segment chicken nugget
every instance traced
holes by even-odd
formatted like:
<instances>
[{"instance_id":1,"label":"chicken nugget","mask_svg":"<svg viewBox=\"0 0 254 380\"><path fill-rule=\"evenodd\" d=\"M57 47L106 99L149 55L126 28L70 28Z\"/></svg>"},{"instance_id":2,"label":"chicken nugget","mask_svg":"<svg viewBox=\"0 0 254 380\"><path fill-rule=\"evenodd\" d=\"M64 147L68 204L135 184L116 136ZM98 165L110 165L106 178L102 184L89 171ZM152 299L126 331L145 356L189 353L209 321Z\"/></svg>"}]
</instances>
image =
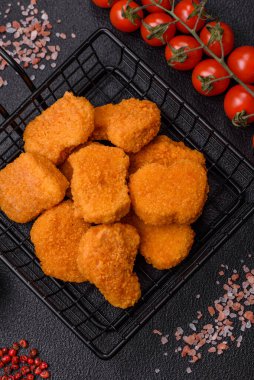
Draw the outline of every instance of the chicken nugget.
<instances>
[{"instance_id":1,"label":"chicken nugget","mask_svg":"<svg viewBox=\"0 0 254 380\"><path fill-rule=\"evenodd\" d=\"M68 182L61 172L47 158L35 153L22 153L19 157L0 171L0 207L6 214L12 220L19 223L25 223L32 220L43 211L52 207L61 202L65 195L66 190L68 187Z\"/></svg>"},{"instance_id":2,"label":"chicken nugget","mask_svg":"<svg viewBox=\"0 0 254 380\"><path fill-rule=\"evenodd\" d=\"M31 230L31 239L35 247L35 252L41 263L42 270L46 275L54 277L63 281L78 282L86 281L86 277L79 272L77 265L77 260L79 244L82 236L88 229L91 226L81 218L74 215L73 201L68 200L43 213L35 222Z\"/></svg>"},{"instance_id":3,"label":"chicken nugget","mask_svg":"<svg viewBox=\"0 0 254 380\"><path fill-rule=\"evenodd\" d=\"M168 137L164 135L158 136L151 142L135 154L130 154L130 173L133 173L143 166L148 164L155 163L160 164L165 166L169 166L175 161L181 159L189 159L197 162L201 164L201 165L205 165L205 159L204 155L196 150L189 149L183 142L176 142L172 140Z\"/></svg>"},{"instance_id":4,"label":"chicken nugget","mask_svg":"<svg viewBox=\"0 0 254 380\"><path fill-rule=\"evenodd\" d=\"M95 108L95 130L93 136L94 139L99 139L108 140L113 144L121 148L127 152L137 152L144 146L150 142L157 134L160 128L160 111L156 104L147 100L141 100L132 98L122 101L117 105L110 104L100 107Z\"/></svg>"},{"instance_id":5,"label":"chicken nugget","mask_svg":"<svg viewBox=\"0 0 254 380\"><path fill-rule=\"evenodd\" d=\"M86 222L98 224L103 223L110 223L118 220L129 212L130 204L130 199L128 193L128 187L126 183L127 172L129 165L129 157L119 148L105 146L97 143L93 143L70 156L70 162L73 172L71 183L71 190L76 210L78 214L82 216Z\"/></svg>"},{"instance_id":6,"label":"chicken nugget","mask_svg":"<svg viewBox=\"0 0 254 380\"><path fill-rule=\"evenodd\" d=\"M24 132L23 138L25 143L24 148L26 152L33 152L38 153L46 157L55 164L58 165L64 162L69 153L77 146L87 141L94 128L94 109L88 100L82 97L75 97L71 92L66 92L64 96L43 112L28 124Z\"/></svg>"},{"instance_id":7,"label":"chicken nugget","mask_svg":"<svg viewBox=\"0 0 254 380\"><path fill-rule=\"evenodd\" d=\"M137 230L140 236L140 252L147 262L155 268L159 270L165 270L174 267L183 261L188 255L193 244L195 234L191 227L188 225L171 224L162 226L154 226L143 223L133 212L124 218L124 221L134 226Z\"/></svg>"},{"instance_id":8,"label":"chicken nugget","mask_svg":"<svg viewBox=\"0 0 254 380\"><path fill-rule=\"evenodd\" d=\"M159 164L149 164L142 167L135 173L130 176L130 180L129 187L132 204L135 212L145 223L155 225L161 225L174 223L185 224L189 224L195 221L199 216L202 210L207 197L208 186L206 169L197 162L188 160L180 160L174 162L171 166L167 167Z\"/></svg>"},{"instance_id":9,"label":"chicken nugget","mask_svg":"<svg viewBox=\"0 0 254 380\"><path fill-rule=\"evenodd\" d=\"M86 278L98 288L111 305L124 309L134 305L139 299L141 294L139 281L137 276L133 271L134 262L136 257L139 243L139 235L134 227L126 224L117 223L112 225L102 225L90 228L83 236L80 243L79 254L77 260L79 270Z\"/></svg>"}]
</instances>

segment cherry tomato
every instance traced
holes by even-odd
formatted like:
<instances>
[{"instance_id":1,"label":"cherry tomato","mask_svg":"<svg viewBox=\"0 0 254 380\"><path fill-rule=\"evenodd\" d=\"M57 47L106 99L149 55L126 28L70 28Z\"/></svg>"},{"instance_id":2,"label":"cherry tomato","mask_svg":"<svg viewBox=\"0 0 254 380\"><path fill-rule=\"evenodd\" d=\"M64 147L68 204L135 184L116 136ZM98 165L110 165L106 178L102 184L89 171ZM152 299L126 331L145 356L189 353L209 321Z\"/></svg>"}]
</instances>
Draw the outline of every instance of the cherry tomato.
<instances>
[{"instance_id":1,"label":"cherry tomato","mask_svg":"<svg viewBox=\"0 0 254 380\"><path fill-rule=\"evenodd\" d=\"M139 5L133 1L128 4L128 0L118 0L113 6L110 11L110 20L113 26L117 29L123 32L131 32L135 31L139 28L141 24L141 20L143 17L143 11L139 10L135 12L135 9L139 8Z\"/></svg>"},{"instance_id":2,"label":"cherry tomato","mask_svg":"<svg viewBox=\"0 0 254 380\"><path fill-rule=\"evenodd\" d=\"M202 58L202 48L198 49L199 46L200 46L196 39L190 36L179 35L170 40L168 45L166 47L165 52L165 56L167 61L170 66L177 70L184 71L193 69ZM197 49L193 51L189 52L187 51L192 49Z\"/></svg>"},{"instance_id":3,"label":"cherry tomato","mask_svg":"<svg viewBox=\"0 0 254 380\"><path fill-rule=\"evenodd\" d=\"M200 4L199 0L182 0L176 5L175 9L175 13L189 28L193 29L195 26L200 10ZM186 34L190 34L190 33L179 21L176 25L178 30L183 33ZM204 25L205 24L205 20L201 17L197 24L196 31L200 30ZM195 13L195 15L192 14Z\"/></svg>"},{"instance_id":4,"label":"cherry tomato","mask_svg":"<svg viewBox=\"0 0 254 380\"><path fill-rule=\"evenodd\" d=\"M237 48L229 55L228 60L228 65L230 68L237 76L240 79L245 83L249 84L254 83L254 47L252 46L242 46Z\"/></svg>"},{"instance_id":5,"label":"cherry tomato","mask_svg":"<svg viewBox=\"0 0 254 380\"><path fill-rule=\"evenodd\" d=\"M152 13L145 18L142 22L141 29L141 35L145 42L152 46L160 46L164 45L168 41L175 35L176 29L175 24L169 24L174 21L172 17L164 13Z\"/></svg>"},{"instance_id":6,"label":"cherry tomato","mask_svg":"<svg viewBox=\"0 0 254 380\"><path fill-rule=\"evenodd\" d=\"M225 57L232 51L234 44L234 34L232 28L227 24L223 22L217 22L213 21L208 23L202 30L200 34L201 40L209 47L211 51L219 57L221 57L221 46L219 41L221 39ZM211 55L205 51L208 56Z\"/></svg>"},{"instance_id":7,"label":"cherry tomato","mask_svg":"<svg viewBox=\"0 0 254 380\"><path fill-rule=\"evenodd\" d=\"M117 2L119 0L92 0L93 3L97 6L103 8L110 8L114 5L113 4Z\"/></svg>"},{"instance_id":8,"label":"cherry tomato","mask_svg":"<svg viewBox=\"0 0 254 380\"><path fill-rule=\"evenodd\" d=\"M146 10L150 13L164 12L163 11L163 10L154 5L152 5L146 8ZM168 10L172 9L171 8L170 0L162 0L160 4L160 5ZM141 0L142 4L146 6L147 5L152 4L151 0ZM158 1L159 0L155 1L158 2Z\"/></svg>"},{"instance_id":9,"label":"cherry tomato","mask_svg":"<svg viewBox=\"0 0 254 380\"><path fill-rule=\"evenodd\" d=\"M216 60L212 59L207 59L197 64L197 65L193 71L192 76L192 82L195 89L201 94L207 96L214 96L223 93L227 88L229 86L230 80L229 78L221 80L215 82L211 82L215 79L222 78L228 76L227 72Z\"/></svg>"},{"instance_id":10,"label":"cherry tomato","mask_svg":"<svg viewBox=\"0 0 254 380\"><path fill-rule=\"evenodd\" d=\"M224 109L226 114L235 126L245 126L254 122L254 116L248 117L246 118L247 115L254 115L254 97L250 94L240 85L236 85L229 90L226 95L224 101ZM254 86L248 86L254 93Z\"/></svg>"}]
</instances>

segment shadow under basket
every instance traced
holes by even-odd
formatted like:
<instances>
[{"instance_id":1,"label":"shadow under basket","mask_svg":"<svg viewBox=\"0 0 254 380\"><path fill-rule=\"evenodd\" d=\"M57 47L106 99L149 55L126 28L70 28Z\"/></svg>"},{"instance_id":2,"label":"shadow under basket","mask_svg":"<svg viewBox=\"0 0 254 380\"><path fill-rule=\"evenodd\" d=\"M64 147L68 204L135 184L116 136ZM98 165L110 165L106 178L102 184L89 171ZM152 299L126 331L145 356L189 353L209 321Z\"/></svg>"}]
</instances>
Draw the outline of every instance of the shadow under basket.
<instances>
[{"instance_id":1,"label":"shadow under basket","mask_svg":"<svg viewBox=\"0 0 254 380\"><path fill-rule=\"evenodd\" d=\"M0 257L19 278L97 355L103 359L111 358L172 295L184 282L221 244L225 242L254 211L254 205L252 201L254 169L248 161L202 118L176 93L140 59L108 30L102 29L94 34L36 90L27 79L26 84L31 87L32 95L10 116L1 105L0 111L5 119L0 126L0 169L17 157L22 151L23 144L22 135L26 125L67 91L71 91L75 94L84 96L90 100L94 106L120 101L125 98L133 97L150 100L157 103L162 113L162 125L160 133L165 134L177 141L184 141L186 145L202 152L206 156L210 190L209 197L202 215L194 226L196 234L195 243L188 258L175 269L164 271L156 270L146 263L141 256L137 257L135 268L140 280L142 289L142 297L135 307L125 310L112 307L92 284L85 284L64 283L44 275L36 258L29 237L31 224L19 225L12 222L0 212ZM107 55L101 53L100 48L102 44L107 47ZM19 69L20 76L26 75Z\"/></svg>"}]
</instances>

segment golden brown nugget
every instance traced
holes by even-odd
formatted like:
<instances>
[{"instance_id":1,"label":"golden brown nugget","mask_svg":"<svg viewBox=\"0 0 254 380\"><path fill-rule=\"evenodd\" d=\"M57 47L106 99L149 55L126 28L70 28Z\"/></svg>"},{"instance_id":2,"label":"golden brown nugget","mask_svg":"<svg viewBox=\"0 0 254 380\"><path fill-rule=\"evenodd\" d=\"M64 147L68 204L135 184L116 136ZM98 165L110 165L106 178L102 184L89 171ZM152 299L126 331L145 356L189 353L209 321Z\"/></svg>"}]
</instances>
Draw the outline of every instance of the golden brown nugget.
<instances>
[{"instance_id":1,"label":"golden brown nugget","mask_svg":"<svg viewBox=\"0 0 254 380\"><path fill-rule=\"evenodd\" d=\"M46 157L55 164L58 165L64 162L69 153L77 146L87 141L94 128L94 110L89 101L82 97L75 97L71 92L66 92L65 95L40 115L28 124L24 132L23 138L25 142L24 147L25 151L38 153Z\"/></svg>"},{"instance_id":2,"label":"golden brown nugget","mask_svg":"<svg viewBox=\"0 0 254 380\"><path fill-rule=\"evenodd\" d=\"M22 153L16 160L5 167L0 173L0 207L6 214L12 220L19 223L25 223L31 221L43 211L52 207L61 202L65 195L66 190L68 187L68 182L61 172L46 158L40 155L33 153Z\"/></svg>"},{"instance_id":3,"label":"golden brown nugget","mask_svg":"<svg viewBox=\"0 0 254 380\"><path fill-rule=\"evenodd\" d=\"M74 215L73 201L68 200L43 213L35 222L31 230L31 239L35 247L35 252L41 263L42 270L46 275L54 277L63 281L78 282L86 281L85 276L80 273L77 266L77 260L79 244L82 236L88 229L91 226L81 218Z\"/></svg>"},{"instance_id":4,"label":"golden brown nugget","mask_svg":"<svg viewBox=\"0 0 254 380\"><path fill-rule=\"evenodd\" d=\"M197 162L188 160L180 160L174 162L170 167L166 167L159 164L151 164L144 166L135 173L130 176L130 181L129 185L131 200L135 213L147 224L158 225L162 225L174 223L183 224L192 224L200 215L207 198L207 193L208 189L206 169Z\"/></svg>"},{"instance_id":5,"label":"golden brown nugget","mask_svg":"<svg viewBox=\"0 0 254 380\"><path fill-rule=\"evenodd\" d=\"M201 164L201 165L205 165L205 159L204 155L196 150L189 149L183 142L176 142L172 140L168 137L164 135L158 136L151 142L143 148L136 154L130 154L130 173L134 173L140 168L148 164L155 163L160 164L165 166L169 166L175 161L181 159L189 159L197 162Z\"/></svg>"},{"instance_id":6,"label":"golden brown nugget","mask_svg":"<svg viewBox=\"0 0 254 380\"><path fill-rule=\"evenodd\" d=\"M183 261L188 255L193 244L195 233L189 225L185 225L173 224L161 226L155 226L144 224L134 213L124 218L124 221L134 226L137 230L140 236L140 252L144 257L148 263L153 265L156 269L165 270L174 267Z\"/></svg>"},{"instance_id":7,"label":"golden brown nugget","mask_svg":"<svg viewBox=\"0 0 254 380\"><path fill-rule=\"evenodd\" d=\"M147 100L141 100L132 98L132 99L123 100L118 104L115 105L109 104L95 109L95 130L93 135L94 139L98 139L109 140L113 144L121 148L126 152L137 152L144 146L150 142L157 134L160 128L160 111L156 104Z\"/></svg>"},{"instance_id":8,"label":"golden brown nugget","mask_svg":"<svg viewBox=\"0 0 254 380\"><path fill-rule=\"evenodd\" d=\"M134 227L126 224L117 223L112 225L102 225L90 228L83 236L80 243L79 254L77 261L79 270L86 278L98 288L111 305L121 308L127 308L133 306L138 300L141 294L139 281L137 276L133 271L134 262L136 257L139 243L139 235Z\"/></svg>"},{"instance_id":9,"label":"golden brown nugget","mask_svg":"<svg viewBox=\"0 0 254 380\"><path fill-rule=\"evenodd\" d=\"M97 143L93 143L70 156L70 163L73 169L73 173L71 183L71 190L74 202L77 213L83 217L86 222L98 224L103 223L110 223L118 220L129 212L130 204L130 199L128 193L128 187L126 183L127 172L129 165L129 158L121 149L113 147L108 147Z\"/></svg>"}]
</instances>

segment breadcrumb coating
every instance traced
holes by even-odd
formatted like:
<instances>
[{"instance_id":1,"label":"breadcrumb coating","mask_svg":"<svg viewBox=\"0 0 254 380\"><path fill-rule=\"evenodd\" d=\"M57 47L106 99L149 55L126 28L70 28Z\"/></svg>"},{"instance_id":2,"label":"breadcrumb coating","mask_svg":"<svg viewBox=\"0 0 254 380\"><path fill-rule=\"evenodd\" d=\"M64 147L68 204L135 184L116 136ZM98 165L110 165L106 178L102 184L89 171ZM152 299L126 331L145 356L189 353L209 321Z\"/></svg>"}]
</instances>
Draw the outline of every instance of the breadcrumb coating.
<instances>
[{"instance_id":1,"label":"breadcrumb coating","mask_svg":"<svg viewBox=\"0 0 254 380\"><path fill-rule=\"evenodd\" d=\"M162 226L154 226L143 223L133 212L124 218L124 221L134 226L137 230L140 236L140 252L144 257L148 263L154 265L152 266L159 270L165 270L174 267L182 262L188 255L193 244L195 234L191 227L188 225L171 224Z\"/></svg>"},{"instance_id":2,"label":"breadcrumb coating","mask_svg":"<svg viewBox=\"0 0 254 380\"><path fill-rule=\"evenodd\" d=\"M80 243L79 255L77 259L78 267L81 273L92 283L98 288L111 305L124 309L132 306L137 302L141 295L140 284L137 276L133 271L134 262L136 257L139 243L139 235L134 227L126 224L117 223L110 225L102 225L90 228L83 236Z\"/></svg>"},{"instance_id":3,"label":"breadcrumb coating","mask_svg":"<svg viewBox=\"0 0 254 380\"><path fill-rule=\"evenodd\" d=\"M19 157L0 171L0 207L7 216L14 221L20 223L25 223L31 221L43 211L52 207L61 202L65 195L66 190L68 187L68 182L61 172L46 158L36 153L22 153Z\"/></svg>"},{"instance_id":4,"label":"breadcrumb coating","mask_svg":"<svg viewBox=\"0 0 254 380\"><path fill-rule=\"evenodd\" d=\"M23 138L25 143L24 148L26 152L33 152L38 153L46 157L57 165L63 163L73 149L80 144L86 142L93 131L94 127L94 109L88 100L82 97L75 97L71 92L66 92L64 96L57 101L28 124L24 132Z\"/></svg>"},{"instance_id":5,"label":"breadcrumb coating","mask_svg":"<svg viewBox=\"0 0 254 380\"><path fill-rule=\"evenodd\" d=\"M86 222L98 224L103 223L111 223L117 221L129 212L130 204L130 199L128 193L128 187L126 183L127 172L129 165L129 157L119 148L105 146L97 143L93 143L86 147L71 155L69 160L73 171L71 183L71 190L75 206L77 213L83 217Z\"/></svg>"},{"instance_id":6,"label":"breadcrumb coating","mask_svg":"<svg viewBox=\"0 0 254 380\"><path fill-rule=\"evenodd\" d=\"M182 224L191 224L198 218L201 213L207 197L208 187L206 169L197 162L188 160L180 160L174 162L171 166L167 167L157 164L149 164L142 167L135 173L130 176L130 181L129 186L131 199L134 210L141 220L147 224L160 225L175 223Z\"/></svg>"},{"instance_id":7,"label":"breadcrumb coating","mask_svg":"<svg viewBox=\"0 0 254 380\"><path fill-rule=\"evenodd\" d=\"M46 275L54 277L63 281L76 282L81 282L86 281L85 276L80 273L77 266L77 260L79 245L82 236L88 229L91 226L81 218L75 216L73 202L68 200L43 213L35 222L31 230L31 239L35 247L35 253L41 262L42 270Z\"/></svg>"},{"instance_id":8,"label":"breadcrumb coating","mask_svg":"<svg viewBox=\"0 0 254 380\"><path fill-rule=\"evenodd\" d=\"M182 142L177 142L164 135L158 136L151 142L135 154L130 154L130 168L129 172L132 174L145 165L149 164L154 163L160 164L165 166L169 166L175 161L181 159L189 159L197 162L201 164L201 165L205 165L205 158L203 154L197 150L193 150L188 147Z\"/></svg>"},{"instance_id":9,"label":"breadcrumb coating","mask_svg":"<svg viewBox=\"0 0 254 380\"><path fill-rule=\"evenodd\" d=\"M110 104L95 108L95 129L93 135L93 139L109 140L113 144L121 148L126 152L137 152L144 146L150 142L157 134L160 128L160 111L156 104L150 101L131 98L132 99L123 100L117 105Z\"/></svg>"}]
</instances>

